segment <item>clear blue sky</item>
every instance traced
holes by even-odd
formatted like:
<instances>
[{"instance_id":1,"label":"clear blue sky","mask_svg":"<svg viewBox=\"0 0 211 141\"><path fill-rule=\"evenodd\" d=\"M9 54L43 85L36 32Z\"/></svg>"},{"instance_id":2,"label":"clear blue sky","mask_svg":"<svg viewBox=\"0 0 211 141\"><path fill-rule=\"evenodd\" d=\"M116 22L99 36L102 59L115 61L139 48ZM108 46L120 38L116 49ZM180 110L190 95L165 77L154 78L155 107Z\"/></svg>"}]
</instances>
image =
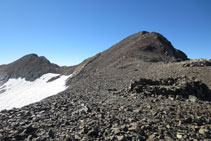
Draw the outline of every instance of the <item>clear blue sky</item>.
<instances>
[{"instance_id":1,"label":"clear blue sky","mask_svg":"<svg viewBox=\"0 0 211 141\"><path fill-rule=\"evenodd\" d=\"M159 32L169 39L176 48L183 51L191 58L211 58L211 0L0 0L0 64L4 64L9 63L29 53L35 53L39 55L45 56L52 62L61 65L72 65L77 64L85 59L94 55L106 49L128 36L132 34L143 30Z\"/></svg>"}]
</instances>

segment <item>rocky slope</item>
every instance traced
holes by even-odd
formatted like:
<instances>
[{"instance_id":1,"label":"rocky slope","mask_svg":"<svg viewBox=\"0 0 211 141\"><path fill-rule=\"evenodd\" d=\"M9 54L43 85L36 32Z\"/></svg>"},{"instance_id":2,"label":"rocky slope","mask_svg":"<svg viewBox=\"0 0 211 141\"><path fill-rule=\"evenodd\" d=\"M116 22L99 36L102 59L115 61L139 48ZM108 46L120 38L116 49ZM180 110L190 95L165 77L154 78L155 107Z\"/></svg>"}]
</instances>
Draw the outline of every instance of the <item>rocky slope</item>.
<instances>
[{"instance_id":1,"label":"rocky slope","mask_svg":"<svg viewBox=\"0 0 211 141\"><path fill-rule=\"evenodd\" d=\"M35 140L39 141L52 140L64 140L68 141L75 140L118 140L120 141L129 140L198 140L211 139L211 102L210 103L211 73L210 60L189 60L184 53L175 49L168 40L158 33L140 32L129 37L105 51L84 61L75 68L74 77L69 82L69 89L63 92L33 104L24 107L20 109L5 110L0 112L0 140ZM200 65L205 61L205 65Z\"/></svg>"},{"instance_id":2,"label":"rocky slope","mask_svg":"<svg viewBox=\"0 0 211 141\"><path fill-rule=\"evenodd\" d=\"M144 31L137 33L126 38L115 45L99 54L84 61L82 64L86 63L86 67L84 68L82 73L80 73L84 76L82 78L86 77L97 71L105 70L106 69L110 69L132 64L135 62L143 61L146 62L176 62L181 61L188 60L187 56L181 51L174 48L170 42L164 37L161 34L153 32L152 33ZM80 79L81 79L81 75L76 76ZM75 81L78 81L77 77ZM71 80L74 81L74 79Z\"/></svg>"}]
</instances>

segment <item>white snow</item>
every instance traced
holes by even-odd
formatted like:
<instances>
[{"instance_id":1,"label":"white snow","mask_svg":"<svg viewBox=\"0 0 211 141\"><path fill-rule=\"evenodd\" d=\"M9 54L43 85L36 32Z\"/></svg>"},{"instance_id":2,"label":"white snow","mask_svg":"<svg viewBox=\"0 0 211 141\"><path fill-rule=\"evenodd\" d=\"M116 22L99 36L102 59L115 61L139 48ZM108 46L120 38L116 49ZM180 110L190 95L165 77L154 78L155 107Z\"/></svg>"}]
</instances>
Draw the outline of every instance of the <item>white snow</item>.
<instances>
[{"instance_id":1,"label":"white snow","mask_svg":"<svg viewBox=\"0 0 211 141\"><path fill-rule=\"evenodd\" d=\"M53 81L49 82L46 82L49 80L54 77L61 75L59 74L47 73L49 74L45 74L39 78L32 82L28 81L27 81L23 78L13 79L9 79L4 85L0 86L0 91L4 89L6 89L6 91L0 94L0 111L6 109L19 108L39 101L43 99L56 94L60 92L65 90L67 88L65 84L67 79L72 75L66 76L62 75L57 79Z\"/></svg>"}]
</instances>

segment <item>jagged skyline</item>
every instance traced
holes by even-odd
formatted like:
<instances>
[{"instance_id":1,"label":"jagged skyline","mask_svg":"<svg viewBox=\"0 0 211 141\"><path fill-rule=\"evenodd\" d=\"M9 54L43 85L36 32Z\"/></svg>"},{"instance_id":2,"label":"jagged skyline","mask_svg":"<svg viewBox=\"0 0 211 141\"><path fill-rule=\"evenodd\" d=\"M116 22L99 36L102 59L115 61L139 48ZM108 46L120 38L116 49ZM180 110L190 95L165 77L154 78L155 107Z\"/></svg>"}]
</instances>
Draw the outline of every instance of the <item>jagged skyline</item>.
<instances>
[{"instance_id":1,"label":"jagged skyline","mask_svg":"<svg viewBox=\"0 0 211 141\"><path fill-rule=\"evenodd\" d=\"M175 47L183 51L191 58L211 58L210 54L211 50L210 36L211 12L209 6L211 1L198 1L194 0L190 1L143 1L110 1L112 0L87 2L85 1L54 1L50 0L42 1L30 1L23 0L19 1L13 1L12 3L8 1L0 1L0 17L2 21L0 24L0 47L2 55L0 57L0 64L7 64L27 54L34 53L43 56L45 56L55 64L68 66L77 64L81 62L85 59L94 55L104 50L117 43L129 35L143 30L159 32L169 39Z\"/></svg>"}]
</instances>

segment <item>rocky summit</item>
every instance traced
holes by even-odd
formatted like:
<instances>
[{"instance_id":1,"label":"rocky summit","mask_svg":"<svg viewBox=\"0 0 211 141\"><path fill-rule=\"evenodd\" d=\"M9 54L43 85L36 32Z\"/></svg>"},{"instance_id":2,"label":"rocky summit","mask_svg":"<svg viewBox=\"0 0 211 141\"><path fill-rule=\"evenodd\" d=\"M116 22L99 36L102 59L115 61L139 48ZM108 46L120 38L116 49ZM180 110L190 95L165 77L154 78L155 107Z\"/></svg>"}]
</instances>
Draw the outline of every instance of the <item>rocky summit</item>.
<instances>
[{"instance_id":1,"label":"rocky summit","mask_svg":"<svg viewBox=\"0 0 211 141\"><path fill-rule=\"evenodd\" d=\"M9 64L0 66L0 82L4 82L8 80L10 78L17 78L22 77L20 78L25 78L26 80L33 81L38 78L44 74L49 73L53 73L68 74L72 73L72 68L74 67L61 67L57 65L52 63L43 56L39 56L36 54L29 54Z\"/></svg>"},{"instance_id":2,"label":"rocky summit","mask_svg":"<svg viewBox=\"0 0 211 141\"><path fill-rule=\"evenodd\" d=\"M190 60L185 53L174 48L172 44L164 37L159 33L143 31L130 36L108 49L92 57L85 60L80 64L76 66L63 68L51 63L45 58L33 54L24 57L8 65L0 66L0 79L5 81L11 77L23 77L27 80L33 81L34 77L30 73L36 74L38 71L40 75L48 73L72 74L67 83L68 89L58 94L21 108L14 108L10 110L2 110L0 113L0 140L5 141L17 141L21 140L34 141L58 140L73 141L88 141L96 140L125 141L129 140L138 141L146 140L150 141L157 140L211 140L211 61L208 59L200 59Z\"/></svg>"}]
</instances>

